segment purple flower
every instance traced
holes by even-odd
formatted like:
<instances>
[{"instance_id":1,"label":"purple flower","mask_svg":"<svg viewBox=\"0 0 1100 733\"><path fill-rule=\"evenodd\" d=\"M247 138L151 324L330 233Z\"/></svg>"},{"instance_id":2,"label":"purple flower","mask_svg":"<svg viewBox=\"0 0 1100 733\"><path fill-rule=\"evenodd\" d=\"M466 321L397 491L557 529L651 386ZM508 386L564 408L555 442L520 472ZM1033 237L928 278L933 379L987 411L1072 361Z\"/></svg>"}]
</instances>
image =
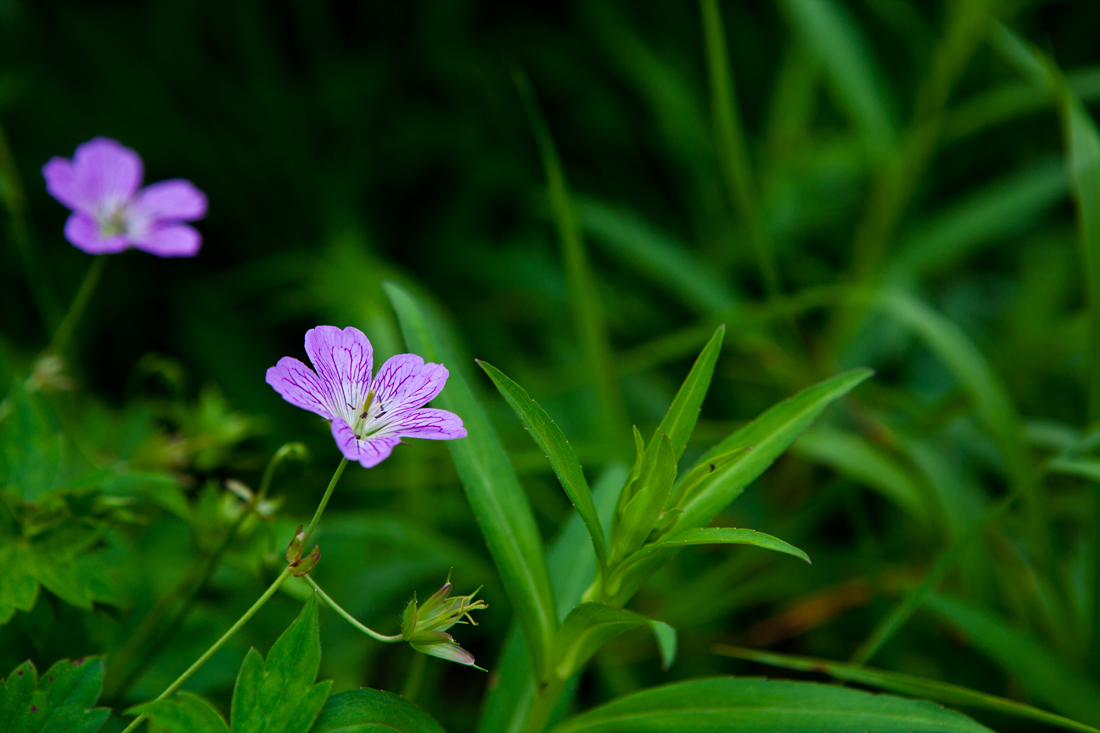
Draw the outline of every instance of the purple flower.
<instances>
[{"instance_id":1,"label":"purple flower","mask_svg":"<svg viewBox=\"0 0 1100 733\"><path fill-rule=\"evenodd\" d=\"M368 469L385 460L403 437L443 440L466 437L461 418L451 412L423 407L443 389L449 373L443 365L425 362L415 354L399 354L387 360L372 379L373 351L370 342L362 332L352 327L317 326L305 334L305 349L316 371L293 357L284 357L266 372L266 381L288 402L330 420L333 437L344 456Z\"/></svg>"},{"instance_id":2,"label":"purple flower","mask_svg":"<svg viewBox=\"0 0 1100 733\"><path fill-rule=\"evenodd\" d=\"M204 194L188 181L180 179L162 181L139 190L143 176L143 164L136 152L112 139L97 137L77 147L72 160L54 157L42 169L48 193L73 211L64 228L65 237L78 248L90 254L111 254L133 247L161 257L190 257L197 253L201 245L201 236L194 228L182 223L199 219L206 215L207 200Z\"/></svg>"}]
</instances>

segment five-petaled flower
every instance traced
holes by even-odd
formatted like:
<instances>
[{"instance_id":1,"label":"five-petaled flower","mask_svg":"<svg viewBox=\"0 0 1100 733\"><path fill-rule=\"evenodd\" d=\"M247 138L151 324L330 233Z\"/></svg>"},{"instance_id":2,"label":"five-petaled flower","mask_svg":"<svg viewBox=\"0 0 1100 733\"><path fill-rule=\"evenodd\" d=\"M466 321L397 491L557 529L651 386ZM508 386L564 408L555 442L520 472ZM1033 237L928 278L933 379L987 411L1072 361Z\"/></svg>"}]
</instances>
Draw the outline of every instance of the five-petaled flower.
<instances>
[{"instance_id":1,"label":"five-petaled flower","mask_svg":"<svg viewBox=\"0 0 1100 733\"><path fill-rule=\"evenodd\" d=\"M444 440L466 437L461 418L449 411L423 407L443 389L449 373L443 365L425 362L415 354L400 354L389 358L372 378L373 352L370 342L362 332L352 327L317 326L305 334L305 349L316 371L293 357L284 357L266 372L266 381L288 402L330 420L332 435L344 456L370 468L385 460L403 437Z\"/></svg>"},{"instance_id":2,"label":"five-petaled flower","mask_svg":"<svg viewBox=\"0 0 1100 733\"><path fill-rule=\"evenodd\" d=\"M143 177L143 163L136 152L112 139L97 137L77 147L72 160L54 156L42 169L49 194L73 211L64 228L65 237L78 248L90 254L112 254L133 247L161 257L191 257L198 252L202 241L199 232L184 223L202 218L206 214L207 200L204 194L188 181L180 179L162 181L139 190Z\"/></svg>"}]
</instances>

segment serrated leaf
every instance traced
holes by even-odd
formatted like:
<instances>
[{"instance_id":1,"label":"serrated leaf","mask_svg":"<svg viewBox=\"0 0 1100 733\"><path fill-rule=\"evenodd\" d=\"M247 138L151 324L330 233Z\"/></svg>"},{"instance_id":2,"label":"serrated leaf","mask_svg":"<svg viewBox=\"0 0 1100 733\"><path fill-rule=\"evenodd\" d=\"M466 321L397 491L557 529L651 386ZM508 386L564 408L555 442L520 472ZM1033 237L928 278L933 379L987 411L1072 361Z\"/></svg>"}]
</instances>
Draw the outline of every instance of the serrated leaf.
<instances>
[{"instance_id":1,"label":"serrated leaf","mask_svg":"<svg viewBox=\"0 0 1100 733\"><path fill-rule=\"evenodd\" d=\"M540 405L520 386L489 363L477 361L519 418L532 438L547 457L562 486L588 530L600 568L607 563L607 544L583 470L572 447L561 430Z\"/></svg>"},{"instance_id":2,"label":"serrated leaf","mask_svg":"<svg viewBox=\"0 0 1100 733\"><path fill-rule=\"evenodd\" d=\"M0 487L12 490L26 502L33 502L53 488L61 465L62 436L49 419L38 395L27 392L20 380L15 380L5 400L7 410L0 422Z\"/></svg>"},{"instance_id":3,"label":"serrated leaf","mask_svg":"<svg viewBox=\"0 0 1100 733\"><path fill-rule=\"evenodd\" d=\"M97 733L111 713L107 708L93 708L101 692L104 673L103 660L100 656L74 660L61 660L50 667L39 680L34 664L28 661L16 668L0 686L0 731L7 733Z\"/></svg>"},{"instance_id":4,"label":"serrated leaf","mask_svg":"<svg viewBox=\"0 0 1100 733\"><path fill-rule=\"evenodd\" d=\"M610 639L639 626L646 626L652 630L657 640L662 658L662 662L666 667L670 664L675 653L675 631L665 623L655 622L631 611L601 603L582 603L573 609L563 622L554 640L554 649L556 654L555 673L562 679L567 679L575 672L581 669L594 654Z\"/></svg>"},{"instance_id":5,"label":"serrated leaf","mask_svg":"<svg viewBox=\"0 0 1100 733\"><path fill-rule=\"evenodd\" d=\"M660 435L667 435L673 447L676 460L680 458L697 422L701 407L710 385L717 360L720 354L726 328L724 324L717 328L715 332L698 356L694 365L678 391L666 414L656 429L651 440L657 440Z\"/></svg>"},{"instance_id":6,"label":"serrated leaf","mask_svg":"<svg viewBox=\"0 0 1100 733\"><path fill-rule=\"evenodd\" d=\"M548 646L557 626L552 595L543 558L540 537L529 502L518 482L510 461L490 420L459 370L452 370L447 387L433 403L461 416L468 433L466 439L447 441L447 445L504 587L524 633L535 674L541 677L548 659ZM420 306L405 290L393 283L383 283L397 316L408 348L428 360L438 362L453 360L442 335L428 323Z\"/></svg>"},{"instance_id":7,"label":"serrated leaf","mask_svg":"<svg viewBox=\"0 0 1100 733\"><path fill-rule=\"evenodd\" d=\"M793 670L824 673L836 679L954 705L989 710L1017 717L1040 721L1046 724L1086 733L1100 733L1098 729L1017 701L991 695L958 685L860 665L824 659L783 654L720 645L714 650L719 654Z\"/></svg>"},{"instance_id":8,"label":"serrated leaf","mask_svg":"<svg viewBox=\"0 0 1100 733\"><path fill-rule=\"evenodd\" d=\"M876 695L849 689L819 684L746 678L710 678L668 685L625 696L575 717L554 728L551 733L713 733L735 730L739 733L823 733L864 733L869 730L878 733L990 733L988 729L967 717L930 702L910 700L889 695Z\"/></svg>"},{"instance_id":9,"label":"serrated leaf","mask_svg":"<svg viewBox=\"0 0 1100 733\"><path fill-rule=\"evenodd\" d=\"M445 733L444 729L430 716L418 707L395 693L364 688L332 695L328 700L310 733L383 733L390 730L396 733Z\"/></svg>"},{"instance_id":10,"label":"serrated leaf","mask_svg":"<svg viewBox=\"0 0 1100 733\"><path fill-rule=\"evenodd\" d=\"M186 692L179 692L175 699L158 700L133 707L130 712L140 715L146 715L151 723L156 725L168 733L229 733L229 727L213 705L202 697Z\"/></svg>"},{"instance_id":11,"label":"serrated leaf","mask_svg":"<svg viewBox=\"0 0 1100 733\"><path fill-rule=\"evenodd\" d=\"M231 705L231 733L306 733L317 717L328 695L332 681L313 684L319 668L321 655L316 594L312 594L298 616L273 644L265 662L258 651L251 649L244 660L235 685Z\"/></svg>"}]
</instances>

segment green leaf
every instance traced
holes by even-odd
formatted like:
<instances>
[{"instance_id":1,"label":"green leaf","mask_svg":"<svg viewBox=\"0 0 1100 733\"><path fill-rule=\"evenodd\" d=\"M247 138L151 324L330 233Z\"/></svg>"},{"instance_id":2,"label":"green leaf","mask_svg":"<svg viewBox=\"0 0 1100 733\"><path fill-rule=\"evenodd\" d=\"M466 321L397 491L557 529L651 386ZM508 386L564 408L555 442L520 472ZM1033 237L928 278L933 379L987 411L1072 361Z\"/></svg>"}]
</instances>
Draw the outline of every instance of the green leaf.
<instances>
[{"instance_id":1,"label":"green leaf","mask_svg":"<svg viewBox=\"0 0 1100 733\"><path fill-rule=\"evenodd\" d=\"M806 432L792 447L791 451L834 469L843 475L871 488L923 521L928 521L928 511L924 495L908 474L895 460L857 433L828 426L819 426Z\"/></svg>"},{"instance_id":2,"label":"green leaf","mask_svg":"<svg viewBox=\"0 0 1100 733\"><path fill-rule=\"evenodd\" d=\"M29 564L26 560L22 544L14 542L0 543L0 625L11 619L16 610L29 611L36 603L39 592L39 585L30 571Z\"/></svg>"},{"instance_id":3,"label":"green leaf","mask_svg":"<svg viewBox=\"0 0 1100 733\"><path fill-rule=\"evenodd\" d=\"M145 714L151 722L168 733L229 733L229 727L213 705L202 697L184 691L178 693L174 700L170 698L151 702L136 706L130 711L139 715Z\"/></svg>"},{"instance_id":4,"label":"green leaf","mask_svg":"<svg viewBox=\"0 0 1100 733\"><path fill-rule=\"evenodd\" d=\"M66 659L55 663L39 680L34 666L29 660L16 668L0 686L0 731L7 733L94 733L102 727L111 712L105 708L92 708L101 694L104 672L103 657L90 657L71 661Z\"/></svg>"},{"instance_id":5,"label":"green leaf","mask_svg":"<svg viewBox=\"0 0 1100 733\"><path fill-rule=\"evenodd\" d=\"M678 508L701 492L705 491L714 480L722 475L721 470L734 461L742 457L744 453L751 450L751 446L743 446L711 457L707 462L697 465L677 483L667 505L670 508Z\"/></svg>"},{"instance_id":6,"label":"green leaf","mask_svg":"<svg viewBox=\"0 0 1100 733\"><path fill-rule=\"evenodd\" d=\"M1048 463L1047 468L1050 472L1076 476L1088 479L1095 482L1100 483L1100 460L1080 457L1066 456L1053 459ZM0 603L2 603L2 596L0 596Z\"/></svg>"},{"instance_id":7,"label":"green leaf","mask_svg":"<svg viewBox=\"0 0 1100 733\"><path fill-rule=\"evenodd\" d=\"M603 246L617 262L632 266L642 274L648 276L654 286L663 288L699 313L728 313L737 306L737 298L724 279L701 259L693 255L685 243L672 238L632 212L599 201L582 199L577 201L576 208L582 224L595 242Z\"/></svg>"},{"instance_id":8,"label":"green leaf","mask_svg":"<svg viewBox=\"0 0 1100 733\"><path fill-rule=\"evenodd\" d=\"M640 626L646 626L652 630L658 642L664 667L669 666L675 653L675 631L665 624L653 621L630 611L601 603L582 603L572 610L560 627L554 641L556 656L554 671L560 679L567 679L583 668L589 659L609 640L625 632Z\"/></svg>"},{"instance_id":9,"label":"green leaf","mask_svg":"<svg viewBox=\"0 0 1100 733\"><path fill-rule=\"evenodd\" d=\"M963 633L980 652L1018 679L1031 696L1066 715L1094 726L1100 725L1100 687L1075 670L1022 631L1010 628L998 619L981 610L957 600L929 593L924 599L924 607L940 619Z\"/></svg>"},{"instance_id":10,"label":"green leaf","mask_svg":"<svg viewBox=\"0 0 1100 733\"><path fill-rule=\"evenodd\" d=\"M661 434L660 438L655 438L646 451L641 473L635 483L632 497L625 505L620 523L612 538L612 561L616 562L642 546L655 527L658 519L671 493L676 474L676 462L672 444L667 435Z\"/></svg>"},{"instance_id":11,"label":"green leaf","mask_svg":"<svg viewBox=\"0 0 1100 733\"><path fill-rule=\"evenodd\" d=\"M1028 465L1030 451L1026 443L1022 422L1009 395L1007 388L978 349L961 328L916 298L898 291L886 291L880 297L879 306L894 319L920 337L952 373L961 386L971 395L976 405L980 419L997 442L1003 457L1008 475L1019 483L1030 479Z\"/></svg>"},{"instance_id":12,"label":"green leaf","mask_svg":"<svg viewBox=\"0 0 1100 733\"><path fill-rule=\"evenodd\" d=\"M540 405L531 398L523 388L487 362L477 361L519 418L528 432L547 457L564 490L587 528L601 569L607 564L607 543L583 470L572 447L561 430Z\"/></svg>"},{"instance_id":13,"label":"green leaf","mask_svg":"<svg viewBox=\"0 0 1100 733\"><path fill-rule=\"evenodd\" d=\"M720 645L715 651L719 654L793 670L823 673L841 681L852 682L911 696L924 698L958 706L989 710L1012 716L1040 721L1046 724L1086 733L1100 733L1098 729L1016 701L991 695L954 684L921 678L916 676L823 659L783 654Z\"/></svg>"},{"instance_id":14,"label":"green leaf","mask_svg":"<svg viewBox=\"0 0 1100 733\"><path fill-rule=\"evenodd\" d=\"M884 102L889 96L877 77L874 60L868 44L855 20L835 0L784 0L783 5L796 31L801 35L810 51L823 68L839 104L859 129L871 155L879 159L894 149L896 133Z\"/></svg>"},{"instance_id":15,"label":"green leaf","mask_svg":"<svg viewBox=\"0 0 1100 733\"><path fill-rule=\"evenodd\" d=\"M443 392L433 403L457 414L463 419L469 437L447 442L459 476L524 634L536 677L541 677L548 661L548 646L557 627L553 599L543 559L540 538L530 506L496 432L470 387L458 371L454 369ZM451 360L451 355L439 333L428 324L419 305L406 291L393 283L385 283L384 287L397 314L408 349L435 363Z\"/></svg>"},{"instance_id":16,"label":"green leaf","mask_svg":"<svg viewBox=\"0 0 1100 733\"><path fill-rule=\"evenodd\" d=\"M513 72L515 83L528 117L540 154L545 172L550 206L560 239L571 305L585 365L585 376L590 379L596 395L598 420L605 441L613 446L617 441L617 431L627 422L617 371L614 364L603 310L583 239L581 227L550 130L531 85L524 74L517 69Z\"/></svg>"},{"instance_id":17,"label":"green leaf","mask_svg":"<svg viewBox=\"0 0 1100 733\"><path fill-rule=\"evenodd\" d=\"M60 469L63 438L49 418L39 395L27 392L20 380L13 380L12 388L0 408L0 489L11 489L26 502L34 502L54 487Z\"/></svg>"},{"instance_id":18,"label":"green leaf","mask_svg":"<svg viewBox=\"0 0 1100 733\"><path fill-rule=\"evenodd\" d=\"M871 370L863 368L849 371L813 386L774 406L754 421L732 434L700 459L697 465L705 464L714 457L735 449L749 446L753 448L731 464L704 490L686 504L676 528L683 529L703 526L734 499L749 484L767 469L813 422L829 404L844 395L873 374Z\"/></svg>"},{"instance_id":19,"label":"green leaf","mask_svg":"<svg viewBox=\"0 0 1100 733\"><path fill-rule=\"evenodd\" d=\"M716 363L720 354L726 326L721 324L717 329L700 354L661 422L656 429L652 440L663 434L668 436L675 453L675 460L679 460L697 422L701 407L710 385Z\"/></svg>"},{"instance_id":20,"label":"green leaf","mask_svg":"<svg viewBox=\"0 0 1100 733\"><path fill-rule=\"evenodd\" d=\"M332 681L314 684L320 664L321 655L316 594L312 594L298 616L273 644L265 661L254 647L245 657L234 688L231 707L232 733L305 733L314 722L326 700Z\"/></svg>"},{"instance_id":21,"label":"green leaf","mask_svg":"<svg viewBox=\"0 0 1100 733\"><path fill-rule=\"evenodd\" d=\"M627 559L624 565L637 562L652 554L669 548L693 545L726 544L750 545L790 555L811 563L810 558L804 551L784 541L772 536L752 529L730 528L694 528L662 539L646 546Z\"/></svg>"},{"instance_id":22,"label":"green leaf","mask_svg":"<svg viewBox=\"0 0 1100 733\"><path fill-rule=\"evenodd\" d=\"M823 733L864 733L869 730L879 733L990 733L988 729L963 715L931 703L819 684L746 678L709 678L662 686L625 696L575 717L553 729L552 733L713 733L726 730L741 733Z\"/></svg>"},{"instance_id":23,"label":"green leaf","mask_svg":"<svg viewBox=\"0 0 1100 733\"><path fill-rule=\"evenodd\" d=\"M390 692L362 688L332 695L327 701L310 733L445 733L443 728L429 715L400 696Z\"/></svg>"}]
</instances>

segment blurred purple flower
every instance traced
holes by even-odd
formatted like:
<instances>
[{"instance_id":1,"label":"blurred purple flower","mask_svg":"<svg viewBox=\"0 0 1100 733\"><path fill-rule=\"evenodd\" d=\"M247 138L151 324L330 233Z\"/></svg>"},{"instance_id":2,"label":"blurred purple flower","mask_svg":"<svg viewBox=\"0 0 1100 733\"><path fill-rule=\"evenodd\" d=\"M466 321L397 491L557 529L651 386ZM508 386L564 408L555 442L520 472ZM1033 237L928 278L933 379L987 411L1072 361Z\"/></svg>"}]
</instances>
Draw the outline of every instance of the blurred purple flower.
<instances>
[{"instance_id":1,"label":"blurred purple flower","mask_svg":"<svg viewBox=\"0 0 1100 733\"><path fill-rule=\"evenodd\" d=\"M180 179L162 181L139 190L143 176L143 164L136 152L112 139L97 137L78 146L72 160L54 156L42 169L48 193L73 211L64 228L65 237L78 248L90 254L111 254L133 247L161 257L188 257L196 255L202 242L199 232L182 222L197 220L206 215L207 200L204 194L188 181Z\"/></svg>"},{"instance_id":2,"label":"blurred purple flower","mask_svg":"<svg viewBox=\"0 0 1100 733\"><path fill-rule=\"evenodd\" d=\"M403 437L445 440L466 437L461 418L451 412L423 407L442 390L450 372L442 365L425 362L415 354L399 354L385 361L372 381L373 351L370 342L362 332L352 327L319 326L306 332L305 349L316 371L293 357L284 357L266 372L266 380L286 401L330 420L333 437L344 456L368 469L385 460Z\"/></svg>"}]
</instances>

